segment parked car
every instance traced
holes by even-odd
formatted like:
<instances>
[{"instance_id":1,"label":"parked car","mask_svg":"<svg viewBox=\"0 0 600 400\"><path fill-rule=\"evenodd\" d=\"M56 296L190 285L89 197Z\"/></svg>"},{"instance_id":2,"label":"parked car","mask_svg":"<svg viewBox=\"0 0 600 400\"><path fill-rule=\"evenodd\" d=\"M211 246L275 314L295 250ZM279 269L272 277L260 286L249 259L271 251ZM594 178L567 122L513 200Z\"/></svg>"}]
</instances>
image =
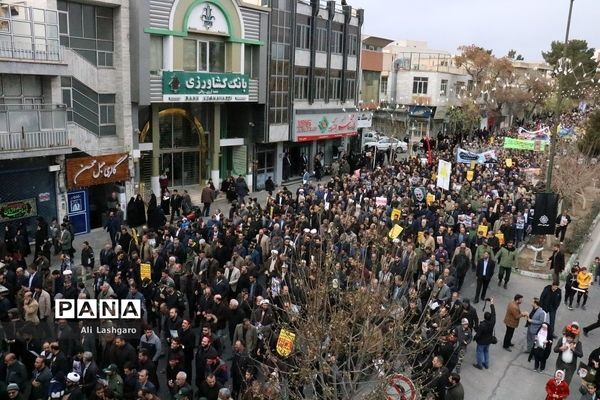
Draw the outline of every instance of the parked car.
<instances>
[{"instance_id":1,"label":"parked car","mask_svg":"<svg viewBox=\"0 0 600 400\"><path fill-rule=\"evenodd\" d=\"M376 142L372 142L368 145L372 147L376 146L378 151L386 151L391 148L392 150L404 152L408 152L408 145L406 142L393 138L383 138Z\"/></svg>"}]
</instances>

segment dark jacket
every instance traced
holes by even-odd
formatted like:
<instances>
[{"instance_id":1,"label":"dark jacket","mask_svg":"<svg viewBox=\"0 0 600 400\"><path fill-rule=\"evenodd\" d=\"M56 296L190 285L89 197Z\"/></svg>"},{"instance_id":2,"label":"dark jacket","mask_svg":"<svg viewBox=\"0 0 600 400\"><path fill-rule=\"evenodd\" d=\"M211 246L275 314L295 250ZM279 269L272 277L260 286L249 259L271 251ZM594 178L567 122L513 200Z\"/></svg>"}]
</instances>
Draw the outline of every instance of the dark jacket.
<instances>
[{"instance_id":1,"label":"dark jacket","mask_svg":"<svg viewBox=\"0 0 600 400\"><path fill-rule=\"evenodd\" d=\"M495 262L490 258L489 257L487 268L485 272L485 276L483 275L484 265L484 259L479 260L478 264L477 262L477 267L476 274L478 278L483 278L489 280L491 280L494 274L495 266Z\"/></svg>"},{"instance_id":2,"label":"dark jacket","mask_svg":"<svg viewBox=\"0 0 600 400\"><path fill-rule=\"evenodd\" d=\"M490 320L485 320L481 321L479 325L476 329L476 334L474 339L478 345L487 345L492 344L492 338L494 335L494 330L496 319L495 307L492 303L490 306L491 310L491 316Z\"/></svg>"},{"instance_id":3,"label":"dark jacket","mask_svg":"<svg viewBox=\"0 0 600 400\"><path fill-rule=\"evenodd\" d=\"M557 250L553 251L552 256L547 260L550 261L550 269L552 269L559 273L563 271L565 267L565 259L564 254L561 250L555 251Z\"/></svg>"},{"instance_id":4,"label":"dark jacket","mask_svg":"<svg viewBox=\"0 0 600 400\"><path fill-rule=\"evenodd\" d=\"M464 400L464 390L462 385L460 382L446 389L445 400Z\"/></svg>"},{"instance_id":5,"label":"dark jacket","mask_svg":"<svg viewBox=\"0 0 600 400\"><path fill-rule=\"evenodd\" d=\"M542 309L548 312L556 311L559 307L561 303L562 295L560 287L556 291L552 291L552 285L547 285L543 290L540 297L540 304Z\"/></svg>"}]
</instances>

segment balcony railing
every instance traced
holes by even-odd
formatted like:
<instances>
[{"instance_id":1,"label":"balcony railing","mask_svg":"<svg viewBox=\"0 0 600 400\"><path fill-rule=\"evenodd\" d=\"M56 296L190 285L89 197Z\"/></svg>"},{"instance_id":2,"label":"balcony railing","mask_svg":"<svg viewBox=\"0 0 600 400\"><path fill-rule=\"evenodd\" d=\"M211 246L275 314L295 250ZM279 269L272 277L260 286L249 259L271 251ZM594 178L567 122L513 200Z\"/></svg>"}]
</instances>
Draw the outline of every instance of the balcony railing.
<instances>
[{"instance_id":1,"label":"balcony railing","mask_svg":"<svg viewBox=\"0 0 600 400\"><path fill-rule=\"evenodd\" d=\"M70 144L67 130L58 130L54 131L27 132L17 133L0 133L0 151L15 151L36 150L58 148L66 148L71 147Z\"/></svg>"},{"instance_id":2,"label":"balcony railing","mask_svg":"<svg viewBox=\"0 0 600 400\"><path fill-rule=\"evenodd\" d=\"M30 43L16 43L13 41L0 40L0 58L6 58L22 60L43 61L63 61L63 50L61 45L49 45Z\"/></svg>"},{"instance_id":3,"label":"balcony railing","mask_svg":"<svg viewBox=\"0 0 600 400\"><path fill-rule=\"evenodd\" d=\"M70 144L66 122L66 108L62 105L32 104L1 104L0 109L0 151L11 151L45 149L64 147L70 147Z\"/></svg>"},{"instance_id":4,"label":"balcony railing","mask_svg":"<svg viewBox=\"0 0 600 400\"><path fill-rule=\"evenodd\" d=\"M21 4L4 3L0 1L0 58L8 58L21 60L44 61L62 61L62 53L59 38L59 18L57 10L32 7Z\"/></svg>"}]
</instances>

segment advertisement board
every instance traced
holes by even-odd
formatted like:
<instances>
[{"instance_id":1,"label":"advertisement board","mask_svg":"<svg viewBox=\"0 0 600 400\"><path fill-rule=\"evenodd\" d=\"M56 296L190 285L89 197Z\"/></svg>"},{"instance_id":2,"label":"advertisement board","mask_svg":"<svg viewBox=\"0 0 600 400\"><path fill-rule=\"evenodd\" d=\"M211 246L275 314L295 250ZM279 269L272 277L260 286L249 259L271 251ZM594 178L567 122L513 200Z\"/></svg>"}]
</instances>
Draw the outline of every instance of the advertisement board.
<instances>
[{"instance_id":1,"label":"advertisement board","mask_svg":"<svg viewBox=\"0 0 600 400\"><path fill-rule=\"evenodd\" d=\"M358 113L318 113L316 114L296 114L294 124L294 141L301 142L337 138L357 135Z\"/></svg>"}]
</instances>

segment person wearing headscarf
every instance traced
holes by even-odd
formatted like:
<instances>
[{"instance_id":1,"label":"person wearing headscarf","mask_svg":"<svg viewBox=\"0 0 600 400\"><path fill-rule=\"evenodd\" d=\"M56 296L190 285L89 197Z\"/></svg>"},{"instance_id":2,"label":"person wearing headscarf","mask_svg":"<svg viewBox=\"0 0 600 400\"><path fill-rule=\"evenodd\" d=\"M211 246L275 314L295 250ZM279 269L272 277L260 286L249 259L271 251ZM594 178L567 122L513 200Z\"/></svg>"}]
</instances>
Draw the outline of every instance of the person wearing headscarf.
<instances>
[{"instance_id":1,"label":"person wearing headscarf","mask_svg":"<svg viewBox=\"0 0 600 400\"><path fill-rule=\"evenodd\" d=\"M564 370L564 378L569 384L578 364L577 359L583 356L582 344L578 339L580 329L578 324L574 322L568 325L564 330L563 337L557 340L557 344L554 348L554 352L559 354L556 363L556 369Z\"/></svg>"},{"instance_id":2,"label":"person wearing headscarf","mask_svg":"<svg viewBox=\"0 0 600 400\"><path fill-rule=\"evenodd\" d=\"M549 329L549 323L543 323L540 327L537 333L535 338L534 345L529 356L528 361L531 361L532 357L535 361L534 367L536 372L540 372L544 371L546 363L551 351L553 341L551 333Z\"/></svg>"},{"instance_id":3,"label":"person wearing headscarf","mask_svg":"<svg viewBox=\"0 0 600 400\"><path fill-rule=\"evenodd\" d=\"M553 378L550 378L546 384L546 400L562 400L567 399L570 393L569 386L568 382L564 379L565 377L565 371L561 370L557 370Z\"/></svg>"}]
</instances>

